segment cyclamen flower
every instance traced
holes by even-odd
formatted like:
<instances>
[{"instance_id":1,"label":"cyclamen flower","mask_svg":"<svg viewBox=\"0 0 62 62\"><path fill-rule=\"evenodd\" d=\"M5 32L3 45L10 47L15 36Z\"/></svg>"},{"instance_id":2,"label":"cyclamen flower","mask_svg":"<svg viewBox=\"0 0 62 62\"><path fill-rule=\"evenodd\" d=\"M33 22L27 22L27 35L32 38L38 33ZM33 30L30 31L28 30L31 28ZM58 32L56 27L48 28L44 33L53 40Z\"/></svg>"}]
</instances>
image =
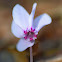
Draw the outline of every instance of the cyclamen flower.
<instances>
[{"instance_id":1,"label":"cyclamen flower","mask_svg":"<svg viewBox=\"0 0 62 62\"><path fill-rule=\"evenodd\" d=\"M42 27L51 23L51 17L47 14L45 13L41 15L34 19L34 16L37 3L34 3L33 5L31 14L30 14L20 5L19 4L15 5L15 7L13 9L12 13L13 19L11 28L12 32L16 37L21 38L17 44L16 48L17 48L18 51L23 51L29 47L33 46L35 42L35 39L37 39L37 35L39 31Z\"/></svg>"}]
</instances>

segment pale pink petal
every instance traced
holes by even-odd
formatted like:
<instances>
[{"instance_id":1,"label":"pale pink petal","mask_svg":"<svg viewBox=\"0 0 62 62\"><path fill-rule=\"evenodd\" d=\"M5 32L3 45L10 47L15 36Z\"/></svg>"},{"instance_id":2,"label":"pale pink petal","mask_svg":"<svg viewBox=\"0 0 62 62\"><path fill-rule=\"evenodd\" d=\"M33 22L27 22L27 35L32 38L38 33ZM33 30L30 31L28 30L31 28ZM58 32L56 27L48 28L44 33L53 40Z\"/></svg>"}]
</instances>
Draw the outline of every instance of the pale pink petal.
<instances>
[{"instance_id":1,"label":"pale pink petal","mask_svg":"<svg viewBox=\"0 0 62 62\"><path fill-rule=\"evenodd\" d=\"M23 38L24 39L20 39L16 46L17 50L21 52L25 50L29 47L30 47L34 45L34 41L32 42L28 41Z\"/></svg>"},{"instance_id":2,"label":"pale pink petal","mask_svg":"<svg viewBox=\"0 0 62 62\"><path fill-rule=\"evenodd\" d=\"M33 6L32 11L29 17L29 28L33 27L32 26L34 16L37 4L38 3L34 3Z\"/></svg>"},{"instance_id":3,"label":"pale pink petal","mask_svg":"<svg viewBox=\"0 0 62 62\"><path fill-rule=\"evenodd\" d=\"M21 5L18 4L16 5L15 6L13 9L12 13L13 19L17 25L18 25L23 29L27 29L28 25L29 21L28 23L29 14L28 13Z\"/></svg>"},{"instance_id":4,"label":"pale pink petal","mask_svg":"<svg viewBox=\"0 0 62 62\"><path fill-rule=\"evenodd\" d=\"M50 24L52 20L50 16L47 14L45 13L41 15L36 18L35 19L33 23L33 27L38 31L44 26Z\"/></svg>"},{"instance_id":5,"label":"pale pink petal","mask_svg":"<svg viewBox=\"0 0 62 62\"><path fill-rule=\"evenodd\" d=\"M14 35L19 38L22 38L24 34L23 29L20 29L22 28L17 25L17 23L16 25L14 21L12 21L11 30Z\"/></svg>"}]
</instances>

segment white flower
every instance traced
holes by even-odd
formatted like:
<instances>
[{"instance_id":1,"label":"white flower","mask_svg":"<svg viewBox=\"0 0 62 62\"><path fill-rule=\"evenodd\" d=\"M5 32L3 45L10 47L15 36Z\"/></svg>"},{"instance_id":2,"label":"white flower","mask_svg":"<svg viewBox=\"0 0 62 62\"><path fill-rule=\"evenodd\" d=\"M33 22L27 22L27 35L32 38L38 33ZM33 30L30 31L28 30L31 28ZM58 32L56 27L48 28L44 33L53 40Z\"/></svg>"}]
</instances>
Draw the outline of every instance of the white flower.
<instances>
[{"instance_id":1,"label":"white flower","mask_svg":"<svg viewBox=\"0 0 62 62\"><path fill-rule=\"evenodd\" d=\"M17 48L18 51L23 51L29 47L33 46L35 42L35 39L37 39L37 35L40 29L44 26L51 23L51 17L47 14L45 13L41 15L34 19L34 16L37 3L34 3L33 6L31 14L30 14L20 5L19 4L15 5L15 7L13 9L12 13L13 19L11 28L12 32L16 37L21 38L17 44L16 48Z\"/></svg>"}]
</instances>

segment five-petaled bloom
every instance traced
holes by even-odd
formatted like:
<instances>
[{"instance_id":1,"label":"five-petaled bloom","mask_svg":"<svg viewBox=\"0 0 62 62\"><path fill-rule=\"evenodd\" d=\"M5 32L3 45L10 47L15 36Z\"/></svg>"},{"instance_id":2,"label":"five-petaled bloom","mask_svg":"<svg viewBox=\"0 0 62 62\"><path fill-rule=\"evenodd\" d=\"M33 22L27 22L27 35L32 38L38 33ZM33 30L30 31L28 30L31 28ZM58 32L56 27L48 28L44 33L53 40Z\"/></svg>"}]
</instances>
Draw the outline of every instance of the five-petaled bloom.
<instances>
[{"instance_id":1,"label":"five-petaled bloom","mask_svg":"<svg viewBox=\"0 0 62 62\"><path fill-rule=\"evenodd\" d=\"M40 29L44 26L51 23L51 17L47 14L45 13L41 15L34 19L34 16L37 3L34 3L33 6L32 11L30 15L29 14L22 6L18 4L14 6L16 7L13 8L12 16L13 16L12 26L11 27L12 32L16 37L21 38L17 44L16 48L17 48L18 51L23 51L29 47L33 46L35 42L35 39L37 39L37 35Z\"/></svg>"}]
</instances>

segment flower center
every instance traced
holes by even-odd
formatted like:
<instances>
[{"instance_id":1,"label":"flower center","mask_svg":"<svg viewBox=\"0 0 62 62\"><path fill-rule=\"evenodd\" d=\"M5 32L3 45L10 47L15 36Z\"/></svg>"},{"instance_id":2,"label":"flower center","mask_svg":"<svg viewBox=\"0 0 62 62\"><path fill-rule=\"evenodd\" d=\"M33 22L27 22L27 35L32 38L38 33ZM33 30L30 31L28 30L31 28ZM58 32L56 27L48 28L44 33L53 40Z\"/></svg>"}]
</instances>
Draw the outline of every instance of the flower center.
<instances>
[{"instance_id":1,"label":"flower center","mask_svg":"<svg viewBox=\"0 0 62 62\"><path fill-rule=\"evenodd\" d=\"M24 34L25 34L24 38L29 40L30 41L35 40L37 37L37 33L35 29L31 28L30 30L26 29L25 31L24 29Z\"/></svg>"}]
</instances>

